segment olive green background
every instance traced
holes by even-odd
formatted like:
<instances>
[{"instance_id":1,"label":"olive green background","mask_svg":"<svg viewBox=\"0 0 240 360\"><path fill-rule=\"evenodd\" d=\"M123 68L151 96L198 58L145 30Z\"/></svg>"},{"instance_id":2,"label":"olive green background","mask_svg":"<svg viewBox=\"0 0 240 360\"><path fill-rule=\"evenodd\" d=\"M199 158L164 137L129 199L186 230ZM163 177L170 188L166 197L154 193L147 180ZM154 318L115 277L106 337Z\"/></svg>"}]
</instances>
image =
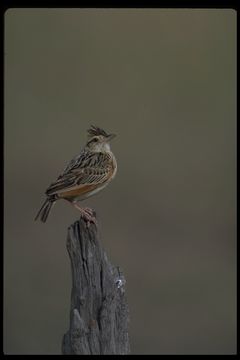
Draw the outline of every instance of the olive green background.
<instances>
[{"instance_id":1,"label":"olive green background","mask_svg":"<svg viewBox=\"0 0 240 360\"><path fill-rule=\"evenodd\" d=\"M5 13L5 75L4 170L5 176L4 211L4 353L9 354L60 354L62 337L69 324L71 281L70 263L66 249L67 228L80 214L63 200L57 203L45 225L33 220L44 198L45 189L54 181L70 159L79 152L86 139L86 131L92 123L118 135L111 145L118 161L118 173L113 182L95 197L84 201L83 205L93 207L97 213L101 238L110 260L122 268L127 279L126 290L130 311L130 339L132 354L236 354L236 11L224 9L11 9Z\"/></svg>"}]
</instances>

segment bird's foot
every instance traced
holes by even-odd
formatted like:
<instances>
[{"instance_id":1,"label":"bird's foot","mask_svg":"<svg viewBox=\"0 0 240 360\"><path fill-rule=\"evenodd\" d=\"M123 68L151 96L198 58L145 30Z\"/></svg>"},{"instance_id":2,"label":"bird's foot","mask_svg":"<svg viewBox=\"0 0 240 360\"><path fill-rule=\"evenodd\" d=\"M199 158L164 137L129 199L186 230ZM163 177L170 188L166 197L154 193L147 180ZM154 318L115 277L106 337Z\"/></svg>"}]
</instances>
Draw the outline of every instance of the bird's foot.
<instances>
[{"instance_id":1,"label":"bird's foot","mask_svg":"<svg viewBox=\"0 0 240 360\"><path fill-rule=\"evenodd\" d=\"M90 208L86 207L82 209L84 210L84 211L92 217L96 218L95 217L95 215L96 215L94 210Z\"/></svg>"},{"instance_id":2,"label":"bird's foot","mask_svg":"<svg viewBox=\"0 0 240 360\"><path fill-rule=\"evenodd\" d=\"M97 221L94 215L94 213L92 209L84 208L82 212L81 213L83 219L86 220L87 224L88 229L89 228L91 223L95 224L96 227L97 225Z\"/></svg>"},{"instance_id":3,"label":"bird's foot","mask_svg":"<svg viewBox=\"0 0 240 360\"><path fill-rule=\"evenodd\" d=\"M92 209L88 208L81 209L83 210L83 218L87 220L87 227L90 227L90 223L94 223L95 225L96 226L97 226L97 222L94 211Z\"/></svg>"},{"instance_id":4,"label":"bird's foot","mask_svg":"<svg viewBox=\"0 0 240 360\"><path fill-rule=\"evenodd\" d=\"M79 210L81 214L81 216L87 223L87 227L90 227L90 223L94 223L97 227L97 221L95 216L95 212L90 208L82 208L79 206L78 206L76 202L73 202L72 204L75 208Z\"/></svg>"}]
</instances>

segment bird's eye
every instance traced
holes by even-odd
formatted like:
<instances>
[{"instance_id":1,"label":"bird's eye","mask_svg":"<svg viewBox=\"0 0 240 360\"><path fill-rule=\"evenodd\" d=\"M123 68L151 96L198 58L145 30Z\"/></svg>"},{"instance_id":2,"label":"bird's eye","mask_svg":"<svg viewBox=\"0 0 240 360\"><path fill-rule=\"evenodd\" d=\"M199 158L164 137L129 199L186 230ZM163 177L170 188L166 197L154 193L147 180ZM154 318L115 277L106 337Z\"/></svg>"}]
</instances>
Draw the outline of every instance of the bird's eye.
<instances>
[{"instance_id":1,"label":"bird's eye","mask_svg":"<svg viewBox=\"0 0 240 360\"><path fill-rule=\"evenodd\" d=\"M90 145L98 142L98 138L92 138L92 139L88 141L88 145L90 146Z\"/></svg>"}]
</instances>

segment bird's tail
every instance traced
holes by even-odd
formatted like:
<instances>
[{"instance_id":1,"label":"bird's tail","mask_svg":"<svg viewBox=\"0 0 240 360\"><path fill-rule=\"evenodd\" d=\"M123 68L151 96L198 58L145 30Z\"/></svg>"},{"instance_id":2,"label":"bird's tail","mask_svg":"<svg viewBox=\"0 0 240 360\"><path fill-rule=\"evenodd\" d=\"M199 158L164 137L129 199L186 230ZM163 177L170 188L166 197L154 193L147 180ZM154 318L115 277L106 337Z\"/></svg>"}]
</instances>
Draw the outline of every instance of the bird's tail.
<instances>
[{"instance_id":1,"label":"bird's tail","mask_svg":"<svg viewBox=\"0 0 240 360\"><path fill-rule=\"evenodd\" d=\"M48 217L52 207L55 203L55 201L49 198L47 198L38 212L35 218L35 222L39 217L40 215L40 220L45 223Z\"/></svg>"}]
</instances>

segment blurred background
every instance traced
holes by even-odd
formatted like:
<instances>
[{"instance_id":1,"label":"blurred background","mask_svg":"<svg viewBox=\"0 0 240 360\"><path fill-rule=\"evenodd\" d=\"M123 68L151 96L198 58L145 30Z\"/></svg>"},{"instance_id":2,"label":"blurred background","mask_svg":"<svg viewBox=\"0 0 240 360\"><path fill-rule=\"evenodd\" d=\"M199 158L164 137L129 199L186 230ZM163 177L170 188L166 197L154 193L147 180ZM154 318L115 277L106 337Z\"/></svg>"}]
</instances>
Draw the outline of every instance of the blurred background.
<instances>
[{"instance_id":1,"label":"blurred background","mask_svg":"<svg viewBox=\"0 0 240 360\"><path fill-rule=\"evenodd\" d=\"M70 261L66 249L67 228L80 214L63 200L56 204L46 224L33 221L44 198L45 190L56 178L71 158L79 152L86 139L86 131L92 123L118 135L111 145L118 161L118 173L113 182L103 191L81 204L96 209L102 242L111 262L121 267L127 280L126 289L130 312L130 340L132 354L236 354L236 14L233 10L141 9L11 9L5 13L5 84L4 163L5 184L4 205L4 354L61 354L62 335L68 330L71 289Z\"/></svg>"}]
</instances>

